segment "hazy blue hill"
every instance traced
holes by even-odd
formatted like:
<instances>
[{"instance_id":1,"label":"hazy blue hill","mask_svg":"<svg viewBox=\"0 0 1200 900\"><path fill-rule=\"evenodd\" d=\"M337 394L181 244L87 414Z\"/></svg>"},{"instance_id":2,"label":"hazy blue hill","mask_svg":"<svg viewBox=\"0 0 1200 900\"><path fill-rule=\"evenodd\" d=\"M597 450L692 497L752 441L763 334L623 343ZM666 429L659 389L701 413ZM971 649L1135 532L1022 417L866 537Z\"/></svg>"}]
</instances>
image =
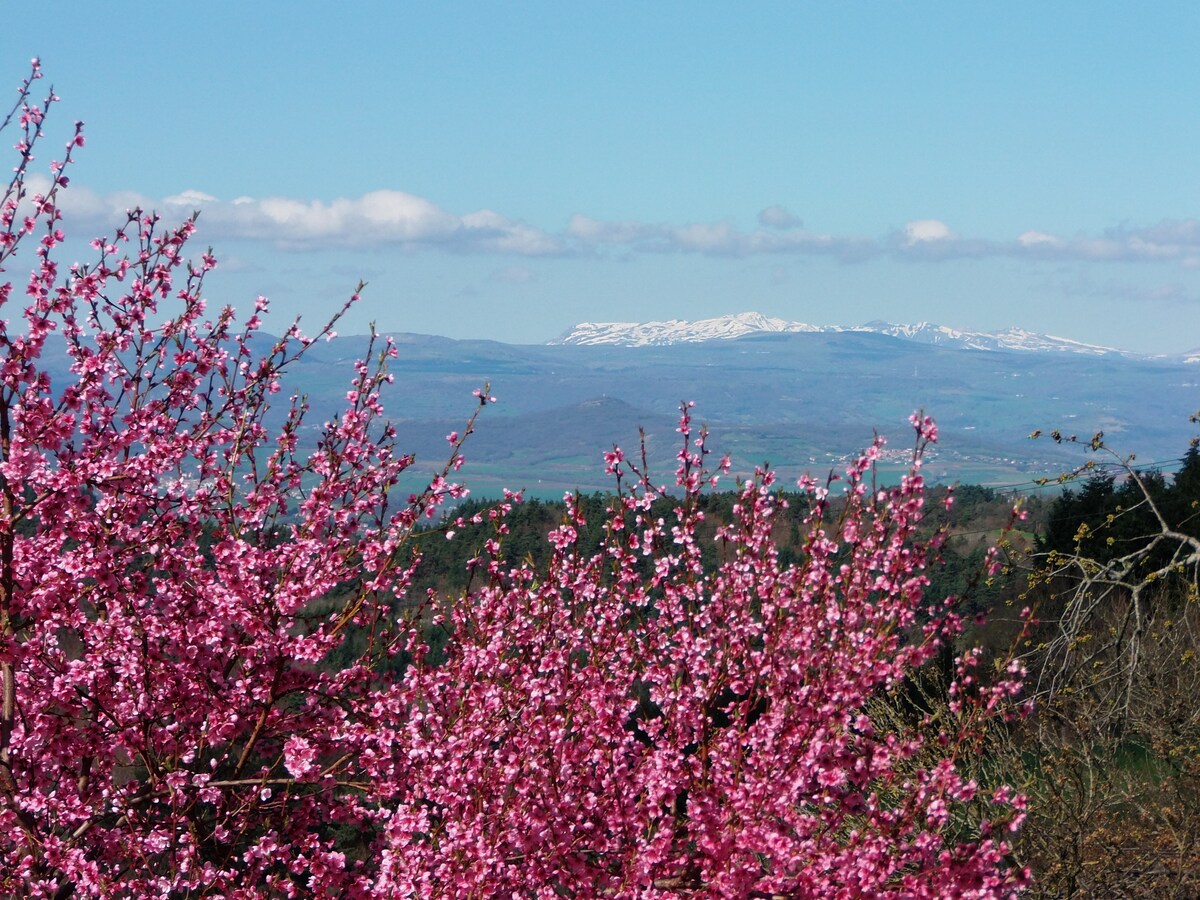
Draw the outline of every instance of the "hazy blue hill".
<instances>
[{"instance_id":1,"label":"hazy blue hill","mask_svg":"<svg viewBox=\"0 0 1200 900\"><path fill-rule=\"evenodd\" d=\"M734 452L744 466L765 458L784 468L818 464L861 447L875 427L893 437L895 446L908 443L907 414L920 406L937 417L944 431L939 464L952 477L957 470L992 471L998 480L1011 479L1016 472L1055 472L1075 456L1045 442L1030 443L1028 433L1057 427L1089 436L1099 429L1146 460L1179 457L1191 432L1186 418L1200 402L1200 370L1177 363L1067 354L1043 354L946 348L870 333L756 335L730 341L633 348L609 346L510 347L489 357L472 341L438 346L459 355L437 371L471 372L456 384L424 378L415 364L403 393L416 404L449 386L464 391L486 377L503 403L486 420L566 408L602 394L650 414L671 416L681 399L696 398L699 416L709 422L716 443ZM542 457L558 438L553 413L548 420L531 420L523 431L528 458ZM599 431L604 415L572 424L571 433L595 444L595 459L613 440ZM443 393L441 402L454 403L453 393ZM637 440L632 428L623 445Z\"/></svg>"},{"instance_id":2,"label":"hazy blue hill","mask_svg":"<svg viewBox=\"0 0 1200 900\"><path fill-rule=\"evenodd\" d=\"M954 349L868 332L762 334L727 341L640 347L498 344L400 335L389 407L425 457L444 448L417 432L428 429L437 437L460 425L472 408L471 390L488 381L501 402L485 411L471 453L472 467L486 467L488 477L531 485L529 466L568 480L573 470L583 486L604 486L599 455L615 441L631 449L637 442L637 424L647 424L652 446L661 443L665 423L672 423L680 400L696 399L698 417L710 423L714 447L733 452L742 469L766 459L788 472L824 467L868 441L874 428L892 437L895 448L909 445L907 415L922 407L938 419L943 437L934 472L954 477L959 471L999 481L1057 471L1076 457L1046 442L1028 442L1029 432L1056 428L1089 436L1099 429L1145 460L1177 458L1191 435L1186 416L1200 405L1200 369L1182 363L1123 358L1118 356ZM326 384L366 344L354 337L323 346L302 368L304 385ZM666 448L654 446L654 457L667 460L674 454L673 430L665 427Z\"/></svg>"},{"instance_id":3,"label":"hazy blue hill","mask_svg":"<svg viewBox=\"0 0 1200 900\"><path fill-rule=\"evenodd\" d=\"M1029 432L1056 428L1088 437L1102 429L1114 445L1147 461L1180 457L1194 431L1186 418L1200 406L1200 366L1119 356L960 349L868 332L762 333L729 340L656 346L514 345L409 334L394 335L400 356L390 364L395 378L384 399L390 415L400 424L404 442L427 467L445 456L444 434L460 429L477 404L471 392L487 381L500 402L486 409L468 447L470 465L464 476L481 487L544 485L547 494L565 487L604 488L601 453L617 442L631 453L637 446L639 425L645 425L659 480L669 480L677 444L674 429L680 400L695 399L697 418L710 424L713 449L732 453L741 472L766 459L790 477L804 469L822 472L869 441L875 428L889 436L895 449L911 446L907 415L921 407L938 419L943 439L929 470L934 475L1004 483L1058 471L1079 457L1046 441L1029 442ZM337 410L349 388L353 361L367 351L366 337L349 336L315 344L290 373L286 388L305 392L312 406L310 433ZM66 377L64 354L46 353L57 385ZM254 349L269 349L270 335L255 337Z\"/></svg>"}]
</instances>

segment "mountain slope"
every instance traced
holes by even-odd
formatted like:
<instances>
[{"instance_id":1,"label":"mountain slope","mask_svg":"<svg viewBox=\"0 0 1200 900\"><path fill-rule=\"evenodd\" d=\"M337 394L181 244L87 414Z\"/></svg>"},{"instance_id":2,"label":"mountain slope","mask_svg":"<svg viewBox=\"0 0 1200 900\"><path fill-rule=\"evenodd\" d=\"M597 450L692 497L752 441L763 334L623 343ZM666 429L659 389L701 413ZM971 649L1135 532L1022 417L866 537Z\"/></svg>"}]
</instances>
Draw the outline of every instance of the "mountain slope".
<instances>
[{"instance_id":1,"label":"mountain slope","mask_svg":"<svg viewBox=\"0 0 1200 900\"><path fill-rule=\"evenodd\" d=\"M822 474L869 441L874 428L889 436L899 457L912 450L907 416L918 407L937 418L943 438L926 472L931 478L1013 484L1037 475L1055 475L1083 460L1078 450L1027 438L1032 431L1057 429L1086 438L1103 430L1113 446L1149 462L1179 458L1196 429L1187 422L1200 390L1196 368L1177 360L1131 358L1116 354L975 349L864 330L795 332L759 330L734 339L638 345L510 345L406 336L394 365L396 383L383 400L422 461L437 459L444 450L443 434L459 428L472 406L471 390L487 380L501 401L487 410L468 449L468 480L487 494L499 485L574 484L585 489L604 488L601 453L617 441L629 452L637 445L639 424L646 427L654 476L670 483L676 445L673 424L680 400L696 400L696 418L709 424L714 450L733 453L735 470L744 474L766 460L787 479L806 469ZM303 375L308 384L331 382L318 371ZM337 352L342 337L322 349ZM348 357L349 343L337 355Z\"/></svg>"},{"instance_id":2,"label":"mountain slope","mask_svg":"<svg viewBox=\"0 0 1200 900\"><path fill-rule=\"evenodd\" d=\"M674 320L633 323L610 322L580 323L550 344L645 346L735 338L754 333L815 332L823 330L816 326L764 316L754 311L734 315L694 321Z\"/></svg>"},{"instance_id":3,"label":"mountain slope","mask_svg":"<svg viewBox=\"0 0 1200 900\"><path fill-rule=\"evenodd\" d=\"M1013 350L1035 352L1068 352L1095 355L1113 354L1132 357L1136 354L1059 337L1039 334L1016 328L992 332L970 332L924 322L908 325L874 321L861 326L819 326L764 316L754 311L695 321L673 320L640 323L618 322L583 322L550 343L556 345L656 346L732 339L760 333L827 333L860 332L881 334L922 343L976 350Z\"/></svg>"},{"instance_id":4,"label":"mountain slope","mask_svg":"<svg viewBox=\"0 0 1200 900\"><path fill-rule=\"evenodd\" d=\"M611 487L601 456L617 442L634 458L643 427L654 483L672 485L679 435L674 431L680 400L696 400L695 419L709 425L712 450L732 453L735 474L747 475L766 460L786 484L806 470L822 476L870 441L874 429L890 437L888 463L895 473L912 451L908 414L920 407L937 419L942 437L924 472L932 479L1013 485L1072 468L1085 459L1080 449L1027 438L1032 431L1058 429L1086 440L1099 430L1121 452L1137 452L1139 463L1161 463L1168 471L1197 430L1187 419L1198 406L1200 368L1176 359L1131 358L1116 354L975 349L935 339L942 331L894 336L875 326L861 330L751 331L735 339L636 346L598 345L515 345L408 334L394 335L399 354L389 365L395 378L382 395L386 411L399 430L401 447L418 455L412 479L426 478L446 458L446 434L461 430L478 403L471 392L487 382L499 402L484 409L465 451L469 462L461 477L480 495L498 496L502 487L525 488L552 498L573 487L589 490ZM315 446L320 426L342 406L354 375L353 361L368 351L367 337L345 336L317 345L286 371L279 405L268 414L270 427L281 425L292 389L306 394L312 411L300 438L305 447ZM44 355L56 391L73 380L60 336L53 336ZM255 349L266 350L273 341L265 335L255 341Z\"/></svg>"}]
</instances>

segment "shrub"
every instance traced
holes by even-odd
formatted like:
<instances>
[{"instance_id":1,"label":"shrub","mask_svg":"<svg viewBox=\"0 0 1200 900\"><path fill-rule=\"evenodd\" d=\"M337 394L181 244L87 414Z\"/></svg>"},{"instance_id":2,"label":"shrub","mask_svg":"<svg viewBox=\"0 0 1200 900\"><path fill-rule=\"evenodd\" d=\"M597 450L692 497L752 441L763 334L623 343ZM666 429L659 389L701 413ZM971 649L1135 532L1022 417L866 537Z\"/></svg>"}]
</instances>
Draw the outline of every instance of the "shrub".
<instances>
[{"instance_id":1,"label":"shrub","mask_svg":"<svg viewBox=\"0 0 1200 900\"><path fill-rule=\"evenodd\" d=\"M488 514L496 531L473 561L474 586L450 603L408 596L413 525L463 488L450 482L474 420L453 440L448 464L420 494L398 499L398 478L412 464L381 415L391 343L354 368L343 412L314 430L295 395L275 428L264 419L287 367L310 343L295 324L260 357L251 350L266 302L239 328L229 307L207 316L201 286L214 257L184 262L193 222L166 230L155 216L134 210L111 238L94 242L95 262L60 272L53 253L63 239L58 203L80 127L42 192L30 189L28 170L51 101L32 103L37 64L5 126L19 130L21 159L0 208L0 266L31 240L37 243L24 311L0 327L0 894L42 896L615 897L871 895L994 897L1014 893L1024 876L1007 867L1004 834L1020 822L1020 801L1003 788L986 794L955 767L1018 683L979 687L970 654L958 660L951 714L932 735L937 761L915 766L922 730L881 731L868 713L868 702L894 694L960 630L950 603L925 598L927 547L914 539L925 501L918 470L891 491L869 488L879 440L848 470L840 515L830 517L826 486L802 485L812 505L802 561L781 566L770 532L780 502L765 471L743 486L718 571L705 575L696 538L701 493L712 480L685 406L674 514L650 518L651 504L668 493L614 450L607 458L618 488L597 553L581 553L579 504L550 536L556 550L545 569L500 564L508 501ZM446 633L436 664L422 635L433 626ZM48 360L69 358L70 377L51 380ZM929 420L914 419L921 444L934 436ZM0 304L17 302L6 282ZM353 632L355 653L338 655Z\"/></svg>"}]
</instances>

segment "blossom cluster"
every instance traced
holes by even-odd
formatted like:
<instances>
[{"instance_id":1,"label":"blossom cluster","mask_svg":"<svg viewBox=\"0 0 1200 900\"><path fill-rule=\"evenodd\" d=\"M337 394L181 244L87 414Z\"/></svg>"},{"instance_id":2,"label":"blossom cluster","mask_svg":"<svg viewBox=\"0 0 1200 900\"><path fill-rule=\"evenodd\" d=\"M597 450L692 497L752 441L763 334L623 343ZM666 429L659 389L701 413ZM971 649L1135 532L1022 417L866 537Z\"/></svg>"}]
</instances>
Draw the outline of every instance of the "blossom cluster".
<instances>
[{"instance_id":1,"label":"blossom cluster","mask_svg":"<svg viewBox=\"0 0 1200 900\"><path fill-rule=\"evenodd\" d=\"M706 443L683 406L676 485L668 491L616 449L604 459L618 486L598 553L582 552L583 510L570 498L546 568L503 562L509 495L490 518L494 531L471 564L477 577L465 597L410 597L419 523L466 490L450 480L475 421L449 436L450 459L421 492L399 493L411 461L382 415L391 342L354 368L341 414L313 427L301 396L278 404L287 369L315 339L332 336L336 316L310 340L294 325L262 354L252 349L267 301L239 328L231 308L208 315L201 289L213 255L188 264L184 251L194 223L164 229L156 216L135 209L115 234L94 244L95 261L60 273L51 252L62 240L57 200L79 129L43 193L28 193L25 176L48 104L30 104L31 76L5 125L22 128L21 162L0 206L0 266L10 263L25 237L38 241L23 311L0 324L0 896L620 897L1009 896L1022 885L1003 837L1020 819L1020 798L1001 790L986 799L993 814L976 828L959 813L982 789L955 769L982 718L998 715L1019 678L981 688L964 657L938 763L913 769L922 737L877 729L869 703L890 697L960 629L952 608L924 597L923 481L916 471L892 490L869 487L879 441L849 468L836 516L827 486L806 485L811 508L801 562L781 564L772 531L782 500L766 470L742 486L733 521L719 529L720 566L703 566L701 496L720 476L705 469ZM55 383L47 359L69 357L70 378ZM676 497L672 516L654 514L656 500ZM0 285L0 306L18 304L9 281ZM486 387L476 393L478 409L494 401Z\"/></svg>"}]
</instances>

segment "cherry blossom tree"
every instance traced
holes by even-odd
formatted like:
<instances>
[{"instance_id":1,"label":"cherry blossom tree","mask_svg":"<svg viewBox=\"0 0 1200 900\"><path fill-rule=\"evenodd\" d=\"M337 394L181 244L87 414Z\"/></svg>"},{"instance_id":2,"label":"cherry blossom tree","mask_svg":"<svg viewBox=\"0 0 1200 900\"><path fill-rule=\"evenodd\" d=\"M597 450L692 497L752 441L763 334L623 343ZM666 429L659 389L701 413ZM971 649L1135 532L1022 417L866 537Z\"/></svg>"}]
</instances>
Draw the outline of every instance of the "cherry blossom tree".
<instances>
[{"instance_id":1,"label":"cherry blossom tree","mask_svg":"<svg viewBox=\"0 0 1200 900\"><path fill-rule=\"evenodd\" d=\"M1006 835L1020 823L1022 800L1005 787L977 785L957 764L1019 689L1019 671L982 686L969 653L958 657L948 717L902 730L877 728L869 704L902 701L904 681L959 635L952 600L926 597L924 569L939 541L917 531L925 512L919 467L893 489L872 486L877 439L837 483L800 485L810 507L802 562L781 565L771 529L783 500L766 469L742 485L733 521L718 531L722 560L714 572L701 564L699 497L721 474L707 470L705 441L683 406L678 474L670 491L617 449L605 457L616 488L598 554L581 552L582 508L570 500L546 568L502 563L510 495L485 518L493 531L471 563L476 577L464 597L413 596L414 541L452 538L464 521L420 531L442 502L465 493L454 479L474 417L451 440L446 466L416 495L400 488L411 462L382 413L393 346L383 338L350 375L344 410L314 428L302 397L285 393L287 369L338 317L307 339L295 323L263 355L254 351L267 301L239 326L232 308L208 312L201 289L213 255L185 256L193 221L171 228L139 209L94 248L92 262L60 270L54 254L64 239L59 204L82 125L39 191L30 169L54 95L36 103L37 62L0 130L18 133L18 163L0 206L0 268L32 246L32 275L0 290L0 627L0 896L630 897L1011 896L1027 877L1010 867ZM929 419L914 418L919 450L936 435ZM655 502L671 496L674 514L657 516ZM446 643L435 656L427 637L438 629ZM268 428L269 405L285 413Z\"/></svg>"}]
</instances>

